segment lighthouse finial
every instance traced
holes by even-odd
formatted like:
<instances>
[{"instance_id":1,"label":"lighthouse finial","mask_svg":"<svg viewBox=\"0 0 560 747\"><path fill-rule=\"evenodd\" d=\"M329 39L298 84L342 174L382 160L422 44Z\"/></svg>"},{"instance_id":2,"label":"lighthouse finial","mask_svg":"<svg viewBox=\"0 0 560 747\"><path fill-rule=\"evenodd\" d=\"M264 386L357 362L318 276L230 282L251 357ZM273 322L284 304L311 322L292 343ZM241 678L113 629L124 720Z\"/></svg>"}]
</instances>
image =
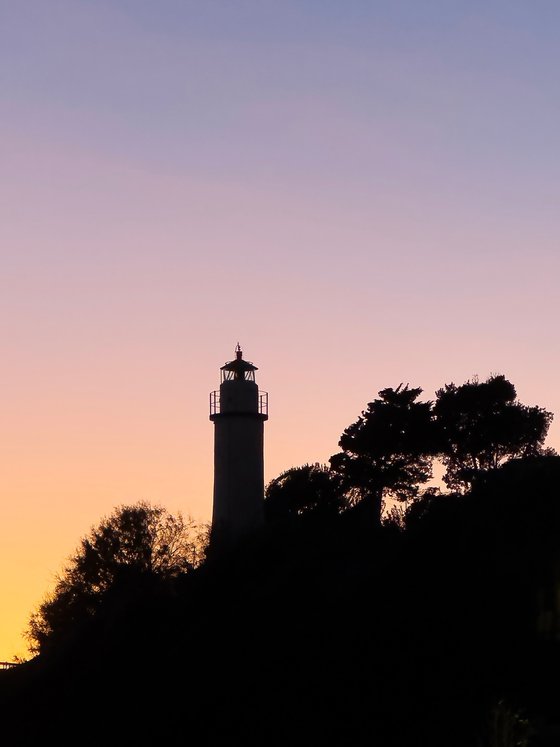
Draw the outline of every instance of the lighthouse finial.
<instances>
[{"instance_id":1,"label":"lighthouse finial","mask_svg":"<svg viewBox=\"0 0 560 747\"><path fill-rule=\"evenodd\" d=\"M236 357L239 361L242 357L242 350L240 345L238 341L235 351L236 353Z\"/></svg>"}]
</instances>

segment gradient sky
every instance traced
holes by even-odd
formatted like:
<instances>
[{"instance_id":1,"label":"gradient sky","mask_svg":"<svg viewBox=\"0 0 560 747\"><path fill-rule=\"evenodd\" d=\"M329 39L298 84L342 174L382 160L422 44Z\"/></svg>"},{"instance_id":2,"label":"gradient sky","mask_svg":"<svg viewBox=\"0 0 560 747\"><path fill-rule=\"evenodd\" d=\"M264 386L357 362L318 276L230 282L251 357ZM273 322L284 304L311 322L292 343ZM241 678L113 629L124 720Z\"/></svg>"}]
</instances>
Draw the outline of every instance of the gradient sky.
<instances>
[{"instance_id":1,"label":"gradient sky","mask_svg":"<svg viewBox=\"0 0 560 747\"><path fill-rule=\"evenodd\" d=\"M441 385L502 372L516 385L520 401L556 412L547 444L560 449L559 253L560 141L560 4L555 0L385 0L0 0L0 294L2 343L0 553L0 661L27 651L22 634L30 615L83 535L117 506L143 499L206 521L211 515L213 427L208 419L208 393L219 385L219 370L239 341L271 400L265 447L266 480L291 466L330 458L340 435L381 388L406 383L422 387L428 400Z\"/></svg>"}]
</instances>

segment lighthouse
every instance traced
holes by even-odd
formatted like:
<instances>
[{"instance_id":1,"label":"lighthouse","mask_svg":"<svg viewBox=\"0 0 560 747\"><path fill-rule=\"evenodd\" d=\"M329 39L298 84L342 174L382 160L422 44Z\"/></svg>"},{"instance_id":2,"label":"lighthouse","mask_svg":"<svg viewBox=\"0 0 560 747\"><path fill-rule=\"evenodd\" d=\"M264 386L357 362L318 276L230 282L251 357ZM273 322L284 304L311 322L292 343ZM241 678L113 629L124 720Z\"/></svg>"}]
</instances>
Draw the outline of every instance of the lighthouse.
<instances>
[{"instance_id":1,"label":"lighthouse","mask_svg":"<svg viewBox=\"0 0 560 747\"><path fill-rule=\"evenodd\" d=\"M255 378L256 366L245 360L239 343L235 351L235 359L222 365L220 389L210 393L210 419L214 424L214 474L213 509L210 548L214 550L230 547L259 528L263 523L264 477L264 423L268 418L268 394L259 390Z\"/></svg>"}]
</instances>

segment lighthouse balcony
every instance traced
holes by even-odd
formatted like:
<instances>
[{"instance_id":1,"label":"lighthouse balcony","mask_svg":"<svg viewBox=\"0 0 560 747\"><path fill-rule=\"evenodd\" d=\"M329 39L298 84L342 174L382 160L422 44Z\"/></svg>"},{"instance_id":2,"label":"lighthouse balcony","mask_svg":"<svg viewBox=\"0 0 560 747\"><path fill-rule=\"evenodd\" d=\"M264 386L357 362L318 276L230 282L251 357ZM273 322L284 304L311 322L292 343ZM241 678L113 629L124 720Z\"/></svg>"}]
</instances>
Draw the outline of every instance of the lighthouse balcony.
<instances>
[{"instance_id":1,"label":"lighthouse balcony","mask_svg":"<svg viewBox=\"0 0 560 747\"><path fill-rule=\"evenodd\" d=\"M210 419L214 419L217 416L227 414L256 415L265 420L268 418L268 393L264 391L259 390L258 395L255 401L247 402L238 401L234 402L230 400L222 403L220 390L216 390L210 393Z\"/></svg>"}]
</instances>

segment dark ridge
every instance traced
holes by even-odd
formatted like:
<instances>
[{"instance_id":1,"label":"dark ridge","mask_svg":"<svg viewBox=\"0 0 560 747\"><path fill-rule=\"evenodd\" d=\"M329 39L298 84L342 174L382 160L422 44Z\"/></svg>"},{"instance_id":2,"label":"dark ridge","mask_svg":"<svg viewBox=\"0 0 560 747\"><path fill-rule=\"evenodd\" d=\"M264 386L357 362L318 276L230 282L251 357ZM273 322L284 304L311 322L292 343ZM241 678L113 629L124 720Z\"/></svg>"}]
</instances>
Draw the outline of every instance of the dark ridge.
<instances>
[{"instance_id":1,"label":"dark ridge","mask_svg":"<svg viewBox=\"0 0 560 747\"><path fill-rule=\"evenodd\" d=\"M53 651L0 674L0 704L5 745L69 744L78 745L148 745L168 743L202 746L377 745L384 747L505 747L560 745L559 612L557 601L560 584L560 457L542 457L510 463L479 482L468 495L428 497L410 512L405 530L389 523L378 527L367 524L359 506L337 516L293 518L271 525L247 543L169 584L147 587L124 604L107 604L98 615ZM500 729L513 735L511 742L500 740Z\"/></svg>"}]
</instances>

